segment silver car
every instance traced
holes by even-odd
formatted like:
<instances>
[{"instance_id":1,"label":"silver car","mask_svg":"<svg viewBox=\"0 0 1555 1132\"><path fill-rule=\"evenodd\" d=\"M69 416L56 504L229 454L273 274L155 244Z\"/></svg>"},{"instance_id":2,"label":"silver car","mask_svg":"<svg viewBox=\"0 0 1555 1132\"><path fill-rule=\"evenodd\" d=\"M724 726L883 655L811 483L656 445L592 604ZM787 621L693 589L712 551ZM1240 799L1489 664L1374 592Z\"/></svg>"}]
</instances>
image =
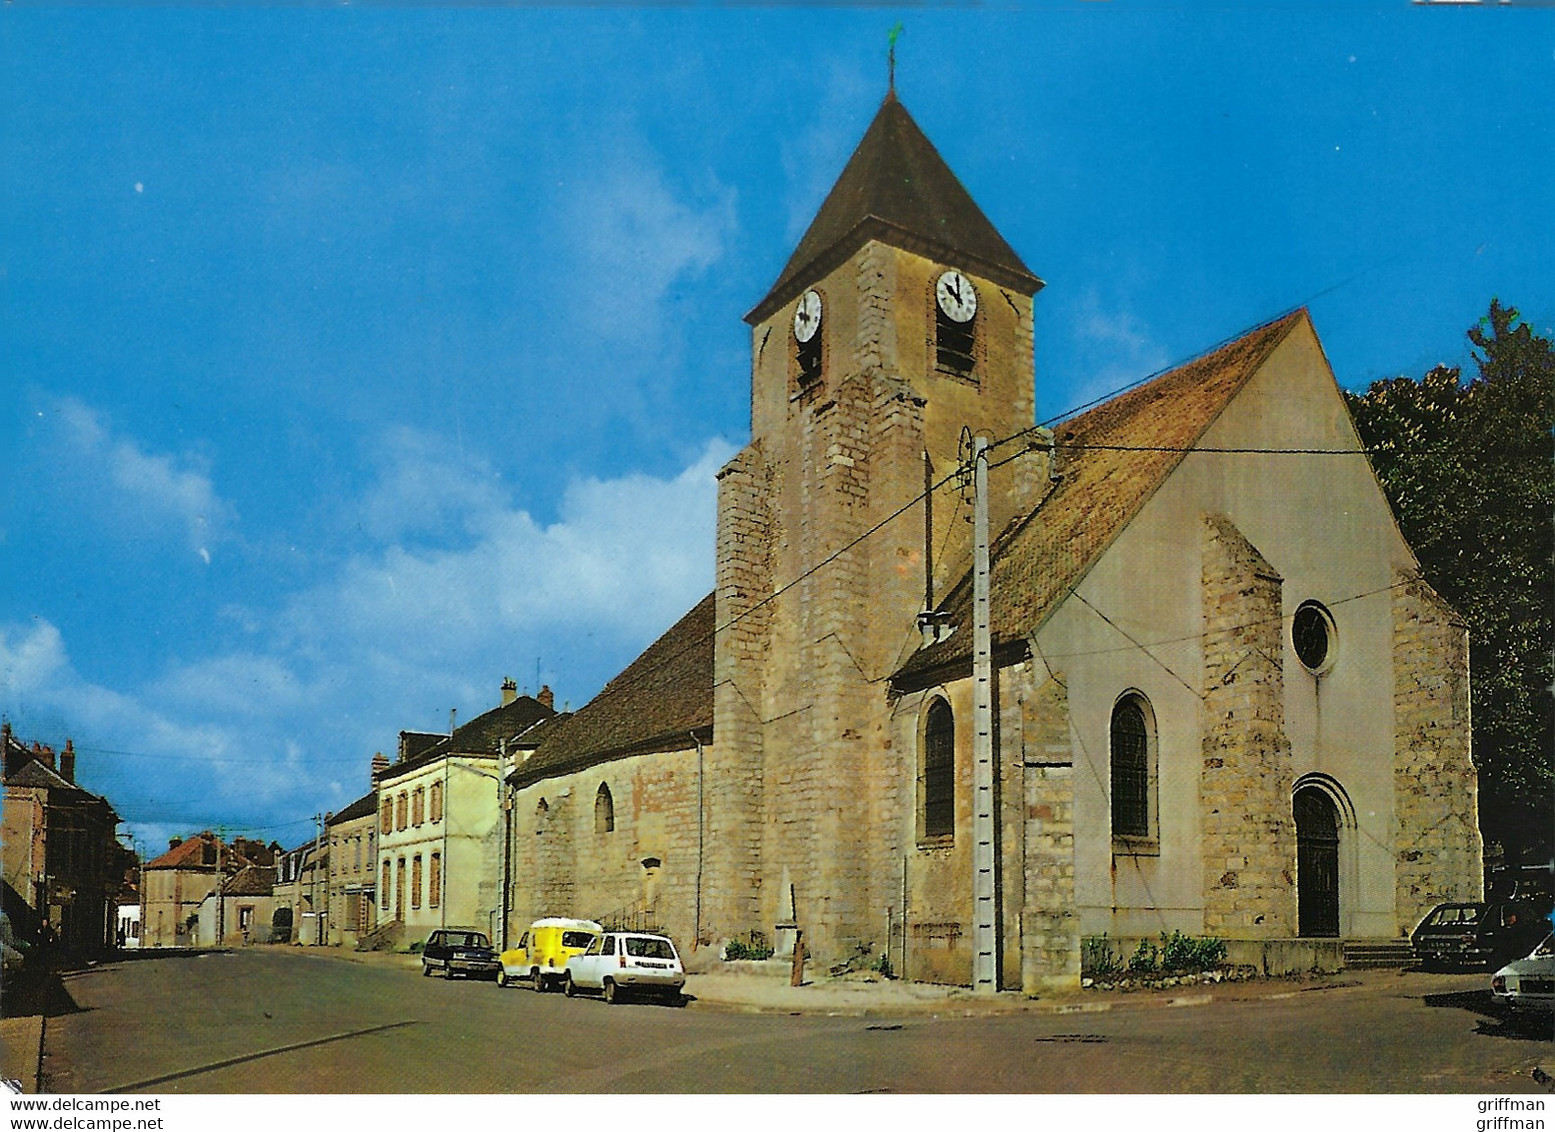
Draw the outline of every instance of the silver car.
<instances>
[{"instance_id":1,"label":"silver car","mask_svg":"<svg viewBox=\"0 0 1555 1132\"><path fill-rule=\"evenodd\" d=\"M1551 934L1526 957L1512 962L1496 972L1492 980L1492 991L1497 1000L1515 1009L1528 1010L1555 1011L1555 934Z\"/></svg>"},{"instance_id":2,"label":"silver car","mask_svg":"<svg viewBox=\"0 0 1555 1132\"><path fill-rule=\"evenodd\" d=\"M594 940L583 954L571 956L567 962L564 990L569 997L583 991L598 991L607 1003L616 1003L629 994L651 995L675 1005L683 1005L684 970L674 945L668 937L650 933L611 931Z\"/></svg>"}]
</instances>

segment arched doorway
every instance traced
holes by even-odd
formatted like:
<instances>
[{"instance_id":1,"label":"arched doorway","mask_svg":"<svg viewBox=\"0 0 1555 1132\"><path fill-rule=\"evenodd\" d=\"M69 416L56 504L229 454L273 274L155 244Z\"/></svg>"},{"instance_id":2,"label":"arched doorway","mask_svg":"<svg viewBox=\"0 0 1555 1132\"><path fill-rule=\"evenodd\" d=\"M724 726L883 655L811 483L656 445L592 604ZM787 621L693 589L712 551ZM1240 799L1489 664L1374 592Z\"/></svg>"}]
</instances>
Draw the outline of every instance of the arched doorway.
<instances>
[{"instance_id":1,"label":"arched doorway","mask_svg":"<svg viewBox=\"0 0 1555 1132\"><path fill-rule=\"evenodd\" d=\"M1301 937L1337 937L1340 933L1339 892L1339 812L1328 792L1310 784L1298 790L1294 796L1293 805L1297 844L1298 930Z\"/></svg>"}]
</instances>

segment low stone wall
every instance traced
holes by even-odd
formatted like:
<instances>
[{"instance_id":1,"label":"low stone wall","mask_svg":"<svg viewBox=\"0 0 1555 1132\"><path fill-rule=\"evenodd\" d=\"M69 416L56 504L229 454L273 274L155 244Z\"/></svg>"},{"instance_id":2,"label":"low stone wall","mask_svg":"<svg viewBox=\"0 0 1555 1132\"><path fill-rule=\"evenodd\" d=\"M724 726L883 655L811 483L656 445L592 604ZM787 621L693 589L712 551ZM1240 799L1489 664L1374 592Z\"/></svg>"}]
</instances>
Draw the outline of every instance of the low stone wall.
<instances>
[{"instance_id":1,"label":"low stone wall","mask_svg":"<svg viewBox=\"0 0 1555 1132\"><path fill-rule=\"evenodd\" d=\"M1222 970L1250 969L1260 975L1272 976L1313 973L1332 973L1344 969L1343 941L1336 938L1287 938L1262 940L1223 940L1226 950ZM1109 949L1124 967L1143 941L1159 945L1160 937L1135 937L1121 936L1108 938ZM1142 972L1141 978L1168 976L1181 972ZM1130 977L1121 971L1114 978Z\"/></svg>"},{"instance_id":2,"label":"low stone wall","mask_svg":"<svg viewBox=\"0 0 1555 1132\"><path fill-rule=\"evenodd\" d=\"M1343 942L1336 938L1277 938L1264 940L1226 940L1227 966L1249 966L1261 971L1265 975L1282 975L1312 972L1331 973L1344 969Z\"/></svg>"}]
</instances>

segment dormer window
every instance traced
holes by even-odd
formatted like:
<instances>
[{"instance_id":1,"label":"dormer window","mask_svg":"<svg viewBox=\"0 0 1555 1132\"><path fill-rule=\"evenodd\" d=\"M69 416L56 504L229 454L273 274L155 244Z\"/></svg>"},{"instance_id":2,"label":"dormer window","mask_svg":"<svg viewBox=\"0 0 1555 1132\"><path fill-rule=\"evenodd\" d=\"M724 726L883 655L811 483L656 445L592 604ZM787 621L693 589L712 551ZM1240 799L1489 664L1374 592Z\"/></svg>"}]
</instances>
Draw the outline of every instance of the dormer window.
<instances>
[{"instance_id":1,"label":"dormer window","mask_svg":"<svg viewBox=\"0 0 1555 1132\"><path fill-rule=\"evenodd\" d=\"M974 368L978 299L976 290L970 280L960 272L952 269L941 274L935 284L936 340L936 362L939 369L963 376L970 376Z\"/></svg>"}]
</instances>

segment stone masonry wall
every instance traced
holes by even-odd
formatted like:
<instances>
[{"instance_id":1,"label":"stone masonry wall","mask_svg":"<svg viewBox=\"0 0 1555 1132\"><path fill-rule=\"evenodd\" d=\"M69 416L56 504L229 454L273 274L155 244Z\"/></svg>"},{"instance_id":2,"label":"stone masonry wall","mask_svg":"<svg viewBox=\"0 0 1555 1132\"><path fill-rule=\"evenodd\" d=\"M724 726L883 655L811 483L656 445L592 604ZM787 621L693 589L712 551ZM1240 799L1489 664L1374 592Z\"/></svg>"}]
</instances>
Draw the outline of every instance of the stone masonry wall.
<instances>
[{"instance_id":1,"label":"stone masonry wall","mask_svg":"<svg viewBox=\"0 0 1555 1132\"><path fill-rule=\"evenodd\" d=\"M1477 775L1471 756L1467 627L1417 574L1401 575L1392 593L1394 636L1395 721L1394 788L1396 864L1395 875L1398 934L1407 935L1431 906L1446 900L1478 900L1482 886L1482 842L1477 823Z\"/></svg>"},{"instance_id":2,"label":"stone masonry wall","mask_svg":"<svg viewBox=\"0 0 1555 1132\"><path fill-rule=\"evenodd\" d=\"M705 788L707 857L699 945L744 934L756 922L759 906L759 860L763 795L761 773L764 746L760 717L772 621L774 515L771 508L772 478L763 444L758 438L720 471L716 552L716 624L720 627L715 643L714 682L715 735L719 742L707 768Z\"/></svg>"},{"instance_id":3,"label":"stone masonry wall","mask_svg":"<svg viewBox=\"0 0 1555 1132\"><path fill-rule=\"evenodd\" d=\"M823 297L823 370L820 380L800 388L790 367L792 308L781 309L753 330L753 433L759 442L764 481L745 454L725 471L720 491L719 622L725 624L739 595L732 582L754 537L734 538L746 517L721 514L732 505L765 519L765 594L790 585L770 606L770 629L741 655L732 640L718 647L715 723L721 770L732 792L742 782L760 820L753 879L710 854L718 879L712 899L727 933L769 928L785 916L791 884L796 915L816 963L881 953L900 924L904 860L920 862L913 806L918 750L893 730L888 678L917 645L915 619L924 598L924 512L910 505L922 492L926 448L939 477L954 466L962 426L1000 438L1032 423L1031 301L980 283L979 371L972 379L938 370L933 354L933 283L945 266L884 243L870 242L813 284ZM968 528L947 489L937 499L934 537L939 593L964 570ZM998 473L995 497L1002 508L1031 500L1041 483L1014 464ZM1015 821L1003 847L1018 863L1019 821ZM1007 800L1020 798L1022 767L1013 766ZM739 901L754 890L755 915L745 915ZM740 812L732 800L720 803L731 820ZM922 908L912 877L908 905ZM1006 929L1006 945L1019 935L1013 919ZM1007 949L1006 976L1019 957ZM1009 486L1021 474L1025 491Z\"/></svg>"},{"instance_id":4,"label":"stone masonry wall","mask_svg":"<svg viewBox=\"0 0 1555 1132\"><path fill-rule=\"evenodd\" d=\"M796 814L799 835L807 839L807 891L801 888L796 910L817 958L842 959L870 933L865 904L867 888L868 791L847 788L866 764L868 724L867 649L873 546L865 543L845 553L818 572L816 596L808 613L810 637L806 650L814 698L810 753L818 795L808 813ZM871 476L871 380L855 373L837 384L834 407L825 415L813 454L814 497L808 532L813 561L818 562L857 539L867 527Z\"/></svg>"},{"instance_id":5,"label":"stone masonry wall","mask_svg":"<svg viewBox=\"0 0 1555 1132\"><path fill-rule=\"evenodd\" d=\"M535 919L545 916L571 916L656 926L669 932L689 954L697 932L698 834L696 750L692 749L624 758L524 788L516 797L513 824L513 875L510 928L513 940ZM594 804L603 783L613 799L615 829L597 828ZM539 810L540 797L546 798L546 810Z\"/></svg>"},{"instance_id":6,"label":"stone masonry wall","mask_svg":"<svg viewBox=\"0 0 1555 1132\"><path fill-rule=\"evenodd\" d=\"M1200 791L1205 932L1230 939L1285 938L1296 935L1295 837L1290 798L1293 781L1290 746L1283 727L1282 580L1256 550L1224 516L1205 517L1202 571L1205 733Z\"/></svg>"},{"instance_id":7,"label":"stone masonry wall","mask_svg":"<svg viewBox=\"0 0 1555 1132\"><path fill-rule=\"evenodd\" d=\"M1056 673L1023 698L1021 712L1024 782L1024 905L1021 912L1021 988L1028 996L1054 990L1075 989L1079 986L1081 957L1079 919L1075 907L1073 758L1066 687Z\"/></svg>"}]
</instances>

